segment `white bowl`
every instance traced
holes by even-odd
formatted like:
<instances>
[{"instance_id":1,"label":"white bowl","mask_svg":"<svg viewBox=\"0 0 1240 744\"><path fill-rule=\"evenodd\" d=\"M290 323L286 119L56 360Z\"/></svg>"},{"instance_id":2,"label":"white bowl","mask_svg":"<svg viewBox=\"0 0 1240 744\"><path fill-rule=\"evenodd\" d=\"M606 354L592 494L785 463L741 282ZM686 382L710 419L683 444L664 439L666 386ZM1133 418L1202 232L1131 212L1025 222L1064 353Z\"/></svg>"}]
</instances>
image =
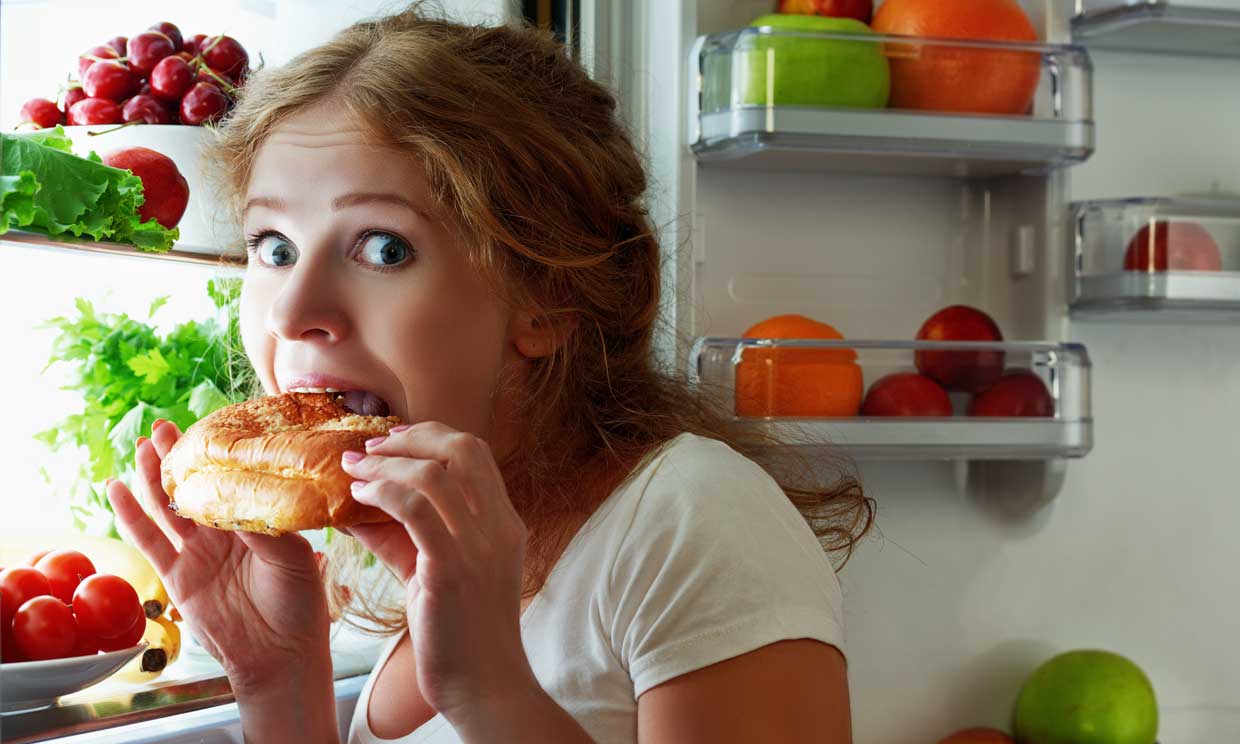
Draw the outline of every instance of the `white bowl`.
<instances>
[{"instance_id":1,"label":"white bowl","mask_svg":"<svg viewBox=\"0 0 1240 744\"><path fill-rule=\"evenodd\" d=\"M187 182L190 192L186 210L179 224L180 237L175 246L176 250L220 256L229 237L226 211L204 177L201 158L202 148L210 134L204 127L183 125L154 125L140 124L117 129L115 125L65 126L65 133L72 140L74 153L85 157L92 150L103 156L113 150L133 146L147 147L171 158ZM231 250L237 254L242 253L239 245Z\"/></svg>"},{"instance_id":2,"label":"white bowl","mask_svg":"<svg viewBox=\"0 0 1240 744\"><path fill-rule=\"evenodd\" d=\"M11 712L41 708L52 704L61 696L82 690L107 678L147 648L148 643L144 640L134 647L95 655L38 661L18 662L0 664L0 710Z\"/></svg>"}]
</instances>

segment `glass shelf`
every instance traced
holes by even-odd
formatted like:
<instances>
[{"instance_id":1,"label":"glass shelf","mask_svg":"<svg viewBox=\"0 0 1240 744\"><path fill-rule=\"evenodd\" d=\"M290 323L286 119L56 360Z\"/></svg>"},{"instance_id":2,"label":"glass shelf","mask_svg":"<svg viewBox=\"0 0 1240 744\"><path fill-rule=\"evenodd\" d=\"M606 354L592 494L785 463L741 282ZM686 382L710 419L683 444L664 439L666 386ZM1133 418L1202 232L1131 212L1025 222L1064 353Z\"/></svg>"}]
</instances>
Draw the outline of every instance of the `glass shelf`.
<instances>
[{"instance_id":1,"label":"glass shelf","mask_svg":"<svg viewBox=\"0 0 1240 744\"><path fill-rule=\"evenodd\" d=\"M65 251L75 251L118 256L142 260L158 260L212 266L224 269L245 269L246 257L243 252L214 253L203 250L189 250L178 247L163 253L142 251L130 245L116 243L76 240L67 235L53 238L43 234L18 230L11 230L0 236L0 245L9 244L13 246Z\"/></svg>"},{"instance_id":2,"label":"glass shelf","mask_svg":"<svg viewBox=\"0 0 1240 744\"><path fill-rule=\"evenodd\" d=\"M930 175L968 178L1044 171L1086 160L1094 149L1091 82L1092 68L1086 50L1073 46L937 39L870 34L787 31L764 26L699 37L690 59L690 146L701 164L768 169L811 170L890 175ZM888 80L890 95L879 87Z\"/></svg>"},{"instance_id":3,"label":"glass shelf","mask_svg":"<svg viewBox=\"0 0 1240 744\"><path fill-rule=\"evenodd\" d=\"M692 380L704 393L715 396L745 425L811 450L820 447L841 450L858 459L943 460L1032 460L1085 456L1092 447L1092 420L1090 410L1090 360L1083 345L1029 342L980 342L698 338L689 357ZM934 397L887 388L887 403L902 395L901 406L921 407L923 415L882 415L897 410L878 403L877 384L890 375L924 370L942 379L942 369L970 367L992 369L973 386L978 392L947 392L922 375L919 385L940 388L944 410L925 403ZM1023 378L1013 388L1011 378Z\"/></svg>"},{"instance_id":4,"label":"glass shelf","mask_svg":"<svg viewBox=\"0 0 1240 744\"><path fill-rule=\"evenodd\" d=\"M1086 0L1082 12L1072 20L1073 39L1078 43L1091 49L1230 58L1240 58L1240 10L1182 5L1159 0L1097 1Z\"/></svg>"},{"instance_id":5,"label":"glass shelf","mask_svg":"<svg viewBox=\"0 0 1240 744\"><path fill-rule=\"evenodd\" d=\"M1150 319L1235 321L1240 315L1240 197L1168 197L1076 202L1071 206L1074 224L1071 307L1074 316L1130 314Z\"/></svg>"}]
</instances>

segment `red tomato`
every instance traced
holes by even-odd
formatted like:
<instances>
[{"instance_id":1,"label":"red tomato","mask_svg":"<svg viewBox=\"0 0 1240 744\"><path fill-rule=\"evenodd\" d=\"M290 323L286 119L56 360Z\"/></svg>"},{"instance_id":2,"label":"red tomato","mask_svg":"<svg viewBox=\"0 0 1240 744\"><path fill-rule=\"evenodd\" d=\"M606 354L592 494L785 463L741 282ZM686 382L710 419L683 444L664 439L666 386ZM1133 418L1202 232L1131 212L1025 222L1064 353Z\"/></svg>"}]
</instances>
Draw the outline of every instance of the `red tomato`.
<instances>
[{"instance_id":1,"label":"red tomato","mask_svg":"<svg viewBox=\"0 0 1240 744\"><path fill-rule=\"evenodd\" d=\"M14 639L11 624L6 624L0 631L0 663L11 663L23 661L26 659L18 648Z\"/></svg>"},{"instance_id":2,"label":"red tomato","mask_svg":"<svg viewBox=\"0 0 1240 744\"><path fill-rule=\"evenodd\" d=\"M968 412L969 416L1020 417L1053 417L1055 413L1055 403L1042 380L1036 374L1026 371L1013 371L1005 374L991 387L973 398Z\"/></svg>"},{"instance_id":3,"label":"red tomato","mask_svg":"<svg viewBox=\"0 0 1240 744\"><path fill-rule=\"evenodd\" d=\"M13 567L0 572L0 624L5 628L9 627L18 609L28 600L41 595L51 594L49 583L44 575L36 569L27 567Z\"/></svg>"},{"instance_id":4,"label":"red tomato","mask_svg":"<svg viewBox=\"0 0 1240 744\"><path fill-rule=\"evenodd\" d=\"M1210 232L1197 222L1177 221L1155 221L1152 231L1150 223L1143 226L1131 240L1125 254L1124 267L1125 271L1161 272L1169 270L1194 271L1222 271L1222 263L1219 248Z\"/></svg>"},{"instance_id":5,"label":"red tomato","mask_svg":"<svg viewBox=\"0 0 1240 744\"><path fill-rule=\"evenodd\" d=\"M145 632L147 620L144 614L140 614L129 630L120 636L109 638L99 638L98 641L100 650L107 652L120 650L133 647L140 642Z\"/></svg>"},{"instance_id":6,"label":"red tomato","mask_svg":"<svg viewBox=\"0 0 1240 744\"><path fill-rule=\"evenodd\" d=\"M32 567L36 566L39 561L52 550L48 549L46 550L41 550L34 553L32 555L25 559L24 565Z\"/></svg>"},{"instance_id":7,"label":"red tomato","mask_svg":"<svg viewBox=\"0 0 1240 744\"><path fill-rule=\"evenodd\" d=\"M144 615L141 603L136 592L129 583L119 576L107 574L94 574L82 580L72 597L72 608L78 624L86 633L103 638L110 638L121 636L132 627L137 617Z\"/></svg>"},{"instance_id":8,"label":"red tomato","mask_svg":"<svg viewBox=\"0 0 1240 744\"><path fill-rule=\"evenodd\" d=\"M71 610L66 604L51 596L40 596L29 600L18 609L13 621L14 638L20 651L31 660L42 660L66 657L77 643L77 627Z\"/></svg>"},{"instance_id":9,"label":"red tomato","mask_svg":"<svg viewBox=\"0 0 1240 744\"><path fill-rule=\"evenodd\" d=\"M36 564L36 568L46 576L51 587L51 594L67 604L71 603L74 592L82 579L97 572L94 565L84 554L73 550L58 550L47 554Z\"/></svg>"},{"instance_id":10,"label":"red tomato","mask_svg":"<svg viewBox=\"0 0 1240 744\"><path fill-rule=\"evenodd\" d=\"M66 655L70 657L96 655L100 650L99 639L85 632L79 627L78 629L77 640L73 649Z\"/></svg>"}]
</instances>

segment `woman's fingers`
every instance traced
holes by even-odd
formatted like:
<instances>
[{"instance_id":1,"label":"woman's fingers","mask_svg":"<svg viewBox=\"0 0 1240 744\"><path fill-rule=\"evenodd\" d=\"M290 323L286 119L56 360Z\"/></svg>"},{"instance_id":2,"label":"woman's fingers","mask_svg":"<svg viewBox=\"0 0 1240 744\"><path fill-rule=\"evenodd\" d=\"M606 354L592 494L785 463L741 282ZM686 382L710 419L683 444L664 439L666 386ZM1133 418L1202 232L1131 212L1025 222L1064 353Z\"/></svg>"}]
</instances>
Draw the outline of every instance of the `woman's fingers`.
<instances>
[{"instance_id":1,"label":"woman's fingers","mask_svg":"<svg viewBox=\"0 0 1240 744\"><path fill-rule=\"evenodd\" d=\"M161 459L157 452L156 447L150 440L140 437L135 454L135 461L141 493L148 509L162 527L178 539L183 540L194 534L199 528L195 523L176 514L171 509L168 497L163 488L160 471Z\"/></svg>"},{"instance_id":2,"label":"woman's fingers","mask_svg":"<svg viewBox=\"0 0 1240 744\"><path fill-rule=\"evenodd\" d=\"M353 489L353 497L361 503L377 507L401 523L423 560L430 560L447 565L454 563L458 556L459 548L433 503L423 494L409 490L399 484L386 480L368 482Z\"/></svg>"},{"instance_id":3,"label":"woman's fingers","mask_svg":"<svg viewBox=\"0 0 1240 744\"><path fill-rule=\"evenodd\" d=\"M140 550L151 562L156 571L163 577L170 570L179 553L159 526L154 523L139 504L128 487L120 481L112 480L105 486L106 494L122 529L126 531Z\"/></svg>"},{"instance_id":4,"label":"woman's fingers","mask_svg":"<svg viewBox=\"0 0 1240 744\"><path fill-rule=\"evenodd\" d=\"M348 529L349 533L380 560L384 565L388 566L402 583L406 583L416 571L418 552L404 525L397 522L359 524Z\"/></svg>"},{"instance_id":5,"label":"woman's fingers","mask_svg":"<svg viewBox=\"0 0 1240 744\"><path fill-rule=\"evenodd\" d=\"M346 458L342 459L342 466L347 473L363 481L389 481L401 485L405 490L417 492L429 498L450 531L456 535L467 535L472 539L480 536L476 519L466 503L460 486L455 478L451 477L442 465L434 460L395 456L368 455L356 462L351 462Z\"/></svg>"},{"instance_id":6,"label":"woman's fingers","mask_svg":"<svg viewBox=\"0 0 1240 744\"><path fill-rule=\"evenodd\" d=\"M161 462L181 434L175 423L158 418L152 425L151 439Z\"/></svg>"}]
</instances>

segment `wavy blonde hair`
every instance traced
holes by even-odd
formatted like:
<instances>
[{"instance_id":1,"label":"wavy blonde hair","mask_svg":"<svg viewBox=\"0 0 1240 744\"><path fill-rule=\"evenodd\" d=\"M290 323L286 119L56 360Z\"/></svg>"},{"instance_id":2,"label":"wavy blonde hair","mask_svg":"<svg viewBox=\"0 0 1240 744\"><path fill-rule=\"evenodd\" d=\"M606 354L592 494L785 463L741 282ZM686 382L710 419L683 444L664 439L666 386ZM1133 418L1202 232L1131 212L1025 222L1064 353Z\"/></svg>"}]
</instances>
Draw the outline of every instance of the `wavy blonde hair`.
<instances>
[{"instance_id":1,"label":"wavy blonde hair","mask_svg":"<svg viewBox=\"0 0 1240 744\"><path fill-rule=\"evenodd\" d=\"M513 307L537 308L545 323L571 317L571 331L553 355L532 361L532 376L520 396L524 447L502 466L509 492L530 533L523 596L536 594L574 530L626 476L677 434L688 432L723 441L770 471L828 551L843 553L841 565L873 523L874 507L847 464L831 458L826 476L773 438L739 422L719 401L656 362L652 344L659 324L661 260L659 242L644 202L648 179L631 138L617 116L617 99L568 56L551 34L526 25L498 27L464 25L426 16L416 5L394 15L357 23L279 68L259 70L247 83L236 106L220 128L210 153L234 210L239 210L256 154L276 126L296 112L330 97L383 141L406 151L423 167L438 209L460 230L475 265ZM364 592L354 592L351 613L395 632L404 626L403 609L375 606ZM335 611L349 598L330 591ZM356 544L332 552L357 554ZM598 475L583 488L582 473ZM349 563L333 556L328 565Z\"/></svg>"}]
</instances>

